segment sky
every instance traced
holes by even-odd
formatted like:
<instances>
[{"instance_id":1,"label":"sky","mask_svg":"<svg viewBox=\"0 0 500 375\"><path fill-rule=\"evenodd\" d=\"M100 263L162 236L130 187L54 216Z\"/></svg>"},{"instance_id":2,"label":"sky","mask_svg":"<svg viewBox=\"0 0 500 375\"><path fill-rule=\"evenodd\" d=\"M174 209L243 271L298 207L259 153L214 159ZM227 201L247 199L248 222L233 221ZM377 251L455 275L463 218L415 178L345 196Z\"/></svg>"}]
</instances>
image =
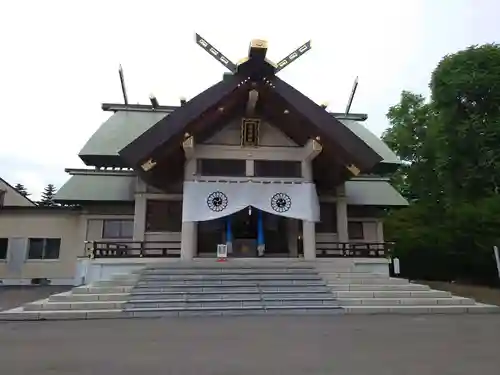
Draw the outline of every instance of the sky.
<instances>
[{"instance_id":1,"label":"sky","mask_svg":"<svg viewBox=\"0 0 500 375\"><path fill-rule=\"evenodd\" d=\"M281 72L279 76L318 103L328 102L330 111L344 111L355 77L359 75L359 84L351 111L370 115L365 125L378 136L389 126L385 116L389 107L397 103L402 90L410 90L427 96L430 74L442 57L474 44L500 42L500 3L496 0L343 0L274 1L254 0L247 2L213 0L155 1L99 0L73 1L37 0L14 1L0 0L0 176L12 184L23 183L37 200L45 184L52 183L59 187L69 178L63 169L85 167L77 155L87 140L112 113L100 110L103 102L123 102L118 73L119 63L123 66L130 103L149 103L149 94L154 93L162 105L178 105L180 96L190 99L222 78L225 69L193 41L196 31L235 62L247 55L249 41L256 38L268 40L268 57L276 62L308 40L312 39L312 50Z\"/></svg>"}]
</instances>

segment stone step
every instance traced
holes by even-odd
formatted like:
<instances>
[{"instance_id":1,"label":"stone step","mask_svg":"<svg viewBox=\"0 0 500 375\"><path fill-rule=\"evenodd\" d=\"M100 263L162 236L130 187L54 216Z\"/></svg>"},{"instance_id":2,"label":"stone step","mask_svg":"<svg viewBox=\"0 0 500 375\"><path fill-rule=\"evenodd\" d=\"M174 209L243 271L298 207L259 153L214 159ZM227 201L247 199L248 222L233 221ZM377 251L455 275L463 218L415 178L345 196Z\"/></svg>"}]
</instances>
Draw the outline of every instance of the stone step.
<instances>
[{"instance_id":1,"label":"stone step","mask_svg":"<svg viewBox=\"0 0 500 375\"><path fill-rule=\"evenodd\" d=\"M319 279L320 280L233 280L212 280L208 281L192 280L187 280L183 281L179 280L151 281L141 281L137 283L136 288L146 287L153 288L164 288L175 287L185 285L193 287L227 287L250 286L261 286L259 287L269 286L322 286L326 284L323 280Z\"/></svg>"},{"instance_id":2,"label":"stone step","mask_svg":"<svg viewBox=\"0 0 500 375\"><path fill-rule=\"evenodd\" d=\"M228 281L249 281L256 280L254 281L269 280L323 280L318 274L280 274L258 275L251 275L219 274L215 274L213 275L143 275L140 279L139 283L150 282L175 281L188 281L192 280L197 281L217 281L221 280Z\"/></svg>"},{"instance_id":3,"label":"stone step","mask_svg":"<svg viewBox=\"0 0 500 375\"><path fill-rule=\"evenodd\" d=\"M329 288L333 291L426 291L430 290L430 287L426 285L414 284L409 283L407 284L390 284L386 285L382 284L328 284Z\"/></svg>"},{"instance_id":4,"label":"stone step","mask_svg":"<svg viewBox=\"0 0 500 375\"><path fill-rule=\"evenodd\" d=\"M107 294L126 293L130 292L133 288L133 286L95 286L94 284L90 284L90 285L78 287L72 289L72 293L77 294Z\"/></svg>"},{"instance_id":5,"label":"stone step","mask_svg":"<svg viewBox=\"0 0 500 375\"><path fill-rule=\"evenodd\" d=\"M131 272L127 273L116 273L111 275L111 280L136 280L141 276L137 273L134 273Z\"/></svg>"},{"instance_id":6,"label":"stone step","mask_svg":"<svg viewBox=\"0 0 500 375\"><path fill-rule=\"evenodd\" d=\"M176 270L183 270L187 272L192 272L210 270L216 270L220 272L223 272L227 270L234 270L243 271L247 270L251 272L267 271L280 272L311 271L310 270L316 271L316 267L313 265L306 265L300 264L296 265L292 264L268 264L270 265L262 264L245 264L237 262L227 262L223 263L214 261L210 263L198 264L195 262L190 262L186 264L182 262L172 263L162 266L147 266L142 269L142 272L170 272Z\"/></svg>"},{"instance_id":7,"label":"stone step","mask_svg":"<svg viewBox=\"0 0 500 375\"><path fill-rule=\"evenodd\" d=\"M328 266L324 266L317 264L315 268L318 272L325 273L347 273L360 274L367 273L365 270L353 268L354 267L340 267Z\"/></svg>"},{"instance_id":8,"label":"stone step","mask_svg":"<svg viewBox=\"0 0 500 375\"><path fill-rule=\"evenodd\" d=\"M344 278L353 279L391 279L388 275L383 274L371 273L362 272L358 273L348 272L318 272L323 278L334 279ZM399 279L398 277L394 279Z\"/></svg>"},{"instance_id":9,"label":"stone step","mask_svg":"<svg viewBox=\"0 0 500 375\"><path fill-rule=\"evenodd\" d=\"M116 286L120 287L133 286L137 284L138 280L116 280L110 279L112 280L103 280L97 281L92 284L95 286L100 286L104 287L109 286Z\"/></svg>"},{"instance_id":10,"label":"stone step","mask_svg":"<svg viewBox=\"0 0 500 375\"><path fill-rule=\"evenodd\" d=\"M258 291L242 293L239 292L229 291L222 293L218 291L214 291L210 292L200 292L196 293L188 292L160 292L136 294L131 294L129 298L132 300L150 300L183 299L195 299L206 298L223 300L224 299L236 299L259 298L262 296L262 298L303 298L301 299L314 297L319 298L333 298L331 293L329 291L321 292L312 292L308 293L304 292L284 292L278 291L262 293L262 294Z\"/></svg>"},{"instance_id":11,"label":"stone step","mask_svg":"<svg viewBox=\"0 0 500 375\"><path fill-rule=\"evenodd\" d=\"M329 305L299 307L295 306L243 307L233 308L209 307L188 309L184 308L144 309L136 309L128 311L118 310L89 310L43 311L25 311L21 308L0 312L0 320L6 321L27 320L71 320L96 319L143 318L185 317L190 316L228 316L275 315L296 315L351 314L413 314L417 315L426 314L461 314L465 313L476 314L500 313L500 308L496 306L478 304L471 306L441 306L437 305L425 306L352 306L344 308Z\"/></svg>"},{"instance_id":12,"label":"stone step","mask_svg":"<svg viewBox=\"0 0 500 375\"><path fill-rule=\"evenodd\" d=\"M128 299L129 293L100 294L83 294L85 293L77 294L73 293L71 292L67 292L51 295L49 298L49 302L80 302L103 301L122 301Z\"/></svg>"},{"instance_id":13,"label":"stone step","mask_svg":"<svg viewBox=\"0 0 500 375\"><path fill-rule=\"evenodd\" d=\"M406 285L411 284L407 280L403 279L389 278L373 278L369 279L363 278L336 278L331 279L323 278L329 284L361 284L384 285Z\"/></svg>"},{"instance_id":14,"label":"stone step","mask_svg":"<svg viewBox=\"0 0 500 375\"><path fill-rule=\"evenodd\" d=\"M103 301L81 302L50 302L46 300L29 303L24 305L24 311L44 311L48 310L52 311L75 310L112 310L123 309L127 301Z\"/></svg>"},{"instance_id":15,"label":"stone step","mask_svg":"<svg viewBox=\"0 0 500 375\"><path fill-rule=\"evenodd\" d=\"M214 286L209 286L202 284L195 285L185 284L180 284L176 285L173 285L161 287L153 287L147 286L134 288L132 294L142 294L145 292L153 292L157 293L172 292L211 292L226 293L229 291L244 293L249 292L272 292L276 291L289 292L301 292L306 290L312 292L317 292L330 291L330 289L325 285L303 286L305 285L265 285L267 286L259 285L252 285L238 286L222 284ZM94 289L90 290L95 293Z\"/></svg>"},{"instance_id":16,"label":"stone step","mask_svg":"<svg viewBox=\"0 0 500 375\"><path fill-rule=\"evenodd\" d=\"M221 269L214 269L210 268L211 269L152 269L146 269L139 271L142 276L171 275L218 275L222 274L227 275L258 275L303 274L317 274L317 272L314 268L300 269L237 269L233 268Z\"/></svg>"},{"instance_id":17,"label":"stone step","mask_svg":"<svg viewBox=\"0 0 500 375\"><path fill-rule=\"evenodd\" d=\"M413 306L409 305L403 306L404 305L396 306L351 306L343 308L343 311L347 314L414 314L418 315L423 314L462 314L466 313L475 314L500 313L500 308L497 306L478 304L470 306L466 305L425 305Z\"/></svg>"},{"instance_id":18,"label":"stone step","mask_svg":"<svg viewBox=\"0 0 500 375\"><path fill-rule=\"evenodd\" d=\"M309 314L313 315L336 314L342 314L343 310L336 306L323 305L313 306L302 306L278 305L280 306L254 307L250 306L228 307L179 308L172 308L132 309L128 311L120 310L76 310L54 311L24 311L20 308L2 312L0 312L0 320L14 321L15 320L68 320L101 319L138 318L154 318L177 317L200 316L240 316L263 315L300 315Z\"/></svg>"},{"instance_id":19,"label":"stone step","mask_svg":"<svg viewBox=\"0 0 500 375\"><path fill-rule=\"evenodd\" d=\"M286 305L277 305L273 306L239 306L235 307L229 306L225 307L211 306L207 306L200 308L150 308L138 308L125 310L130 313L135 317L146 317L183 316L188 316L195 315L199 316L218 315L231 315L277 314L296 313L301 315L305 314L326 313L331 313L342 314L342 309L336 306L328 305L306 305L302 306Z\"/></svg>"},{"instance_id":20,"label":"stone step","mask_svg":"<svg viewBox=\"0 0 500 375\"><path fill-rule=\"evenodd\" d=\"M332 295L337 298L341 299L350 298L360 298L364 299L373 298L450 298L453 296L448 292L444 291L430 290L425 291L332 291Z\"/></svg>"},{"instance_id":21,"label":"stone step","mask_svg":"<svg viewBox=\"0 0 500 375\"><path fill-rule=\"evenodd\" d=\"M338 299L338 304L344 307L349 306L367 305L372 306L383 306L406 305L422 305L426 306L437 305L474 305L475 301L469 298L457 297L450 297L448 298L342 298Z\"/></svg>"},{"instance_id":22,"label":"stone step","mask_svg":"<svg viewBox=\"0 0 500 375\"><path fill-rule=\"evenodd\" d=\"M6 311L0 312L0 320L7 321L32 320L30 321L39 320L73 320L96 319L107 319L130 318L132 314L125 313L122 309L114 310L71 310L49 311L51 310L43 311L25 311L22 307Z\"/></svg>"},{"instance_id":23,"label":"stone step","mask_svg":"<svg viewBox=\"0 0 500 375\"><path fill-rule=\"evenodd\" d=\"M288 305L293 306L313 306L324 305L337 306L338 304L336 300L332 298L328 299L322 298L300 298L272 299L262 300L259 298L249 298L244 300L238 299L227 299L223 300L219 299L175 300L149 300L137 301L139 300L129 301L124 309L127 310L141 308L150 308L185 307L192 308L196 307L200 308L205 307L230 307L251 306L255 307L264 306Z\"/></svg>"}]
</instances>

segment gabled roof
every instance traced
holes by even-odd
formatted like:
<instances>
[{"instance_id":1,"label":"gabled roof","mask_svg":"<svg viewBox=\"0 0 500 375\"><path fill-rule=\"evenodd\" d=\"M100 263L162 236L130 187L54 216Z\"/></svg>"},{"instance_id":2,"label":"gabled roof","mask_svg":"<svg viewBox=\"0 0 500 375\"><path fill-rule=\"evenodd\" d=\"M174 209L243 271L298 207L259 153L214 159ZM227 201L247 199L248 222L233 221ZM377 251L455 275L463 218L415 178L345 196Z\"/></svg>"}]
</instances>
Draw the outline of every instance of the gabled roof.
<instances>
[{"instance_id":1,"label":"gabled roof","mask_svg":"<svg viewBox=\"0 0 500 375\"><path fill-rule=\"evenodd\" d=\"M382 160L372 172L379 173L393 172L401 165L401 161L397 155L383 141L360 122L349 119L338 119L340 121L362 140L373 149L376 153L380 155Z\"/></svg>"},{"instance_id":2,"label":"gabled roof","mask_svg":"<svg viewBox=\"0 0 500 375\"><path fill-rule=\"evenodd\" d=\"M194 136L196 142L202 141L219 129L226 119L244 115L245 104L249 97L249 91L257 91L259 97L255 110L262 117L272 117L283 121L273 121L275 126L299 144L304 144L310 139L320 140L323 147L322 155L314 162L326 164L337 163L336 177L346 172L348 166L359 170L368 172L383 159L379 154L341 122L329 114L326 110L280 79L275 74L290 61L286 59L275 65L266 58L267 42L255 39L251 44L248 56L238 65L232 64L231 74L226 74L223 79L162 119L118 152L127 164L137 170L146 181L152 182L157 177L164 176L167 171L172 172L172 166L184 159L181 147L182 141L189 136ZM208 52L217 57L221 54L205 41L197 35L197 42ZM294 52L295 58L311 48L309 41ZM227 66L228 59L216 58ZM170 169L165 167L167 159ZM143 165L153 166L141 169Z\"/></svg>"},{"instance_id":3,"label":"gabled roof","mask_svg":"<svg viewBox=\"0 0 500 375\"><path fill-rule=\"evenodd\" d=\"M194 125L197 121L204 120L208 116L214 117L218 109L218 105L229 98L231 94L241 93L241 78L236 76L232 76L210 87L164 118L146 131L119 151L119 155L127 162L129 166L138 168L143 163L153 155L163 146L168 142L180 147L182 141L186 132L191 133Z\"/></svg>"},{"instance_id":4,"label":"gabled roof","mask_svg":"<svg viewBox=\"0 0 500 375\"><path fill-rule=\"evenodd\" d=\"M20 193L11 185L5 180L0 177L0 191L4 190L5 194L3 203L3 207L36 207L37 205L35 202Z\"/></svg>"},{"instance_id":5,"label":"gabled roof","mask_svg":"<svg viewBox=\"0 0 500 375\"><path fill-rule=\"evenodd\" d=\"M137 179L135 173L129 170L113 170L65 169L71 176L67 182L55 193L54 201L68 204L99 201L114 202L133 202L136 188L136 183Z\"/></svg>"},{"instance_id":6,"label":"gabled roof","mask_svg":"<svg viewBox=\"0 0 500 375\"><path fill-rule=\"evenodd\" d=\"M173 170L178 162L181 166L184 157L181 145L186 134L193 135L196 142L202 142L221 128L231 117L244 116L244 109L248 96L248 92L256 86L249 83L243 83L234 75L231 80L227 79L216 84L161 120L119 152L124 161L139 172L142 178L154 185L154 180L167 174L180 175L180 171ZM353 164L362 171L369 171L382 160L381 156L343 124L329 113L293 88L275 77L272 84L266 87L261 83L256 85L262 92L262 101L266 102L257 106L264 117L277 116L270 112L268 108L279 109L281 114L288 113L287 117L276 118L273 124L298 144L304 144L310 139L320 137L324 149L318 162L331 165L332 161L336 161L340 166L335 173L349 165ZM151 158L159 164L164 164L168 159L169 169L164 165L147 172L141 170L141 165Z\"/></svg>"},{"instance_id":7,"label":"gabled roof","mask_svg":"<svg viewBox=\"0 0 500 375\"><path fill-rule=\"evenodd\" d=\"M246 101L248 91L254 86L241 83L236 75L231 80L227 79L213 86L167 116L121 150L119 154L132 166L137 167L148 159L154 157L159 149L166 150L168 143L179 147L186 132L196 137L196 129L199 122L203 120L203 131L207 132L218 123L217 117L224 115L219 110L228 111L227 104L234 98L233 105L238 107L237 98ZM293 112L298 119L306 123L299 129L295 129L301 138L314 138L319 136L323 144L328 143L340 153L345 162L355 164L360 170L369 170L383 158L341 122L315 103L295 89L275 76L267 89L269 102L265 107L272 107L275 99L283 102L279 107ZM274 123L286 134L292 131L287 123ZM211 118L212 122L207 121L207 117Z\"/></svg>"},{"instance_id":8,"label":"gabled roof","mask_svg":"<svg viewBox=\"0 0 500 375\"><path fill-rule=\"evenodd\" d=\"M96 201L119 202L134 202L135 183L136 179L132 176L122 176L112 175L108 176L102 175L73 175L57 192L54 199L56 202L71 203L92 202Z\"/></svg>"},{"instance_id":9,"label":"gabled roof","mask_svg":"<svg viewBox=\"0 0 500 375\"><path fill-rule=\"evenodd\" d=\"M340 121L331 115L323 108L319 106L313 101L287 83L275 76L269 82L270 94L278 96L283 100L285 105L295 112L298 118L310 126L310 134L309 138L313 138L313 133L321 137L320 143L328 145L335 149L345 164L353 164L362 171L370 171L376 164L382 160L381 156Z\"/></svg>"},{"instance_id":10,"label":"gabled roof","mask_svg":"<svg viewBox=\"0 0 500 375\"><path fill-rule=\"evenodd\" d=\"M104 166L126 167L126 164L118 154L118 152L139 137L145 132L169 114L166 112L158 112L120 111L113 114L107 121L102 124L86 143L80 152L79 156L85 164L99 167Z\"/></svg>"},{"instance_id":11,"label":"gabled roof","mask_svg":"<svg viewBox=\"0 0 500 375\"><path fill-rule=\"evenodd\" d=\"M408 206L408 202L387 180L374 178L368 178L364 179L362 178L356 178L345 182L346 198L348 205L371 206L391 207L402 206Z\"/></svg>"}]
</instances>

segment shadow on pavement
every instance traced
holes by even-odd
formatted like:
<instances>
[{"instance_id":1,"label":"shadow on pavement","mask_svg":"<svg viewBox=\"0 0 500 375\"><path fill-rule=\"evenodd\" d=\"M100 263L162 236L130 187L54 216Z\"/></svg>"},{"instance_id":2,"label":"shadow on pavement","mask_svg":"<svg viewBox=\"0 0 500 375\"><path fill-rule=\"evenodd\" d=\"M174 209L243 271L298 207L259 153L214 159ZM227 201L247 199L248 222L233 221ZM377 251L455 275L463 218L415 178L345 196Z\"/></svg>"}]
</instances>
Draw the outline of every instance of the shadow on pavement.
<instances>
[{"instance_id":1,"label":"shadow on pavement","mask_svg":"<svg viewBox=\"0 0 500 375\"><path fill-rule=\"evenodd\" d=\"M0 286L0 311L17 307L25 303L46 298L53 294L70 290L72 286Z\"/></svg>"}]
</instances>

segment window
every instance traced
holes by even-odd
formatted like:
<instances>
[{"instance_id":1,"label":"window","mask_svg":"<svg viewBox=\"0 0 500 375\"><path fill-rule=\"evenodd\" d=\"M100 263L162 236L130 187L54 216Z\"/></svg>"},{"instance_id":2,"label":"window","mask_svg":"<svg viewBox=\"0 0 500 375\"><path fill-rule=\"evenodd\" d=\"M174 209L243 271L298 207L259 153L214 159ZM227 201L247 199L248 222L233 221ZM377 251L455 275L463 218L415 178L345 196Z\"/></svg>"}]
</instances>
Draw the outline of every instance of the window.
<instances>
[{"instance_id":1,"label":"window","mask_svg":"<svg viewBox=\"0 0 500 375\"><path fill-rule=\"evenodd\" d=\"M6 260L7 258L8 243L8 239L6 238L0 238L0 260Z\"/></svg>"},{"instance_id":2,"label":"window","mask_svg":"<svg viewBox=\"0 0 500 375\"><path fill-rule=\"evenodd\" d=\"M355 222L349 221L348 224L348 231L349 239L359 240L360 239L364 239L363 222Z\"/></svg>"},{"instance_id":3,"label":"window","mask_svg":"<svg viewBox=\"0 0 500 375\"><path fill-rule=\"evenodd\" d=\"M59 257L61 239L57 238L30 238L29 240L28 259L38 259L42 260L47 259L58 259Z\"/></svg>"},{"instance_id":4,"label":"window","mask_svg":"<svg viewBox=\"0 0 500 375\"><path fill-rule=\"evenodd\" d=\"M133 220L103 220L103 233L102 238L107 238L111 239L118 238L129 238L129 239L133 238Z\"/></svg>"},{"instance_id":5,"label":"window","mask_svg":"<svg viewBox=\"0 0 500 375\"><path fill-rule=\"evenodd\" d=\"M151 232L180 232L182 223L182 201L154 200L147 200L146 223L146 231Z\"/></svg>"},{"instance_id":6,"label":"window","mask_svg":"<svg viewBox=\"0 0 500 375\"><path fill-rule=\"evenodd\" d=\"M0 209L4 204L5 199L6 191L2 190L1 190L0 191Z\"/></svg>"},{"instance_id":7,"label":"window","mask_svg":"<svg viewBox=\"0 0 500 375\"><path fill-rule=\"evenodd\" d=\"M337 233L336 207L336 203L320 203L320 222L316 223L316 231L319 233Z\"/></svg>"},{"instance_id":8,"label":"window","mask_svg":"<svg viewBox=\"0 0 500 375\"><path fill-rule=\"evenodd\" d=\"M293 161L271 160L255 160L254 165L254 175L257 177L297 178L302 177L301 165L301 161Z\"/></svg>"},{"instance_id":9,"label":"window","mask_svg":"<svg viewBox=\"0 0 500 375\"><path fill-rule=\"evenodd\" d=\"M243 177L246 175L246 160L219 159L200 159L198 162L198 171L200 175L207 176L220 176Z\"/></svg>"},{"instance_id":10,"label":"window","mask_svg":"<svg viewBox=\"0 0 500 375\"><path fill-rule=\"evenodd\" d=\"M378 207L368 206L358 206L348 205L347 210L348 217L355 218L361 218L370 217L368 218L380 217L383 213L382 209Z\"/></svg>"}]
</instances>

